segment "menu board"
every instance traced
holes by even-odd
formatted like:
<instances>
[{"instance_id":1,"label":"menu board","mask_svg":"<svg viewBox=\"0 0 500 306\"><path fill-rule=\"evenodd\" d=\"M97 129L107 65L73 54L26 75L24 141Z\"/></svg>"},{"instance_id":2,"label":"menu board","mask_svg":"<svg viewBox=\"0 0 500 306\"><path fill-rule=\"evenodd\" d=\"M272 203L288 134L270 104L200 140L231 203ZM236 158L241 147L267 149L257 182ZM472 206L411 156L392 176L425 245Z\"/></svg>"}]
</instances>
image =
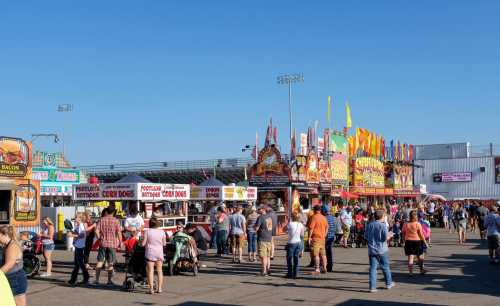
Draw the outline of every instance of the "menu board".
<instances>
[{"instance_id":1,"label":"menu board","mask_svg":"<svg viewBox=\"0 0 500 306\"><path fill-rule=\"evenodd\" d=\"M353 166L353 176L354 186L361 187L385 187L385 173L384 164L379 160L374 158L368 157L359 157L354 161Z\"/></svg>"},{"instance_id":2,"label":"menu board","mask_svg":"<svg viewBox=\"0 0 500 306\"><path fill-rule=\"evenodd\" d=\"M31 179L31 143L26 142L22 139L6 137L0 137L0 177L22 178Z\"/></svg>"}]
</instances>

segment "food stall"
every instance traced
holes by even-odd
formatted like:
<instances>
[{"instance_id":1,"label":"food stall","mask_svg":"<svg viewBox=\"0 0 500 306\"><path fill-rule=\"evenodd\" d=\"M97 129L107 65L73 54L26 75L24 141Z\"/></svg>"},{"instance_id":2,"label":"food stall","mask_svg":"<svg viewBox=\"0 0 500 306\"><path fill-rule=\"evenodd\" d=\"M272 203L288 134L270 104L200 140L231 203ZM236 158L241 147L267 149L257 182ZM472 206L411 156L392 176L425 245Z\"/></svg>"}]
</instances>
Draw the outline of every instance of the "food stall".
<instances>
[{"instance_id":1,"label":"food stall","mask_svg":"<svg viewBox=\"0 0 500 306\"><path fill-rule=\"evenodd\" d=\"M4 137L0 137L0 224L14 225L18 232L24 231L39 232L40 216L40 182L32 179L32 156L31 158L32 147L31 143L18 138Z\"/></svg>"},{"instance_id":2,"label":"food stall","mask_svg":"<svg viewBox=\"0 0 500 306\"><path fill-rule=\"evenodd\" d=\"M168 184L152 183L136 175L130 175L115 183L87 184L73 185L73 200L77 203L82 203L86 206L93 206L96 202L105 201L112 203L119 202L126 213L133 204L137 205L139 212L145 221L146 228L153 214L160 220L160 228L164 229L169 237L176 231L177 224L185 225L187 222L187 205L189 198L190 190L190 186L186 184Z\"/></svg>"},{"instance_id":3,"label":"food stall","mask_svg":"<svg viewBox=\"0 0 500 306\"><path fill-rule=\"evenodd\" d=\"M209 240L211 235L211 225L210 212L211 208L223 202L226 206L239 205L247 206L248 204L253 205L257 199L257 188L255 187L237 186L233 184L231 185L226 185L214 178L210 178L203 182L197 186L191 186L190 191L190 208L188 218L188 223L195 224L202 233L205 239Z\"/></svg>"},{"instance_id":4,"label":"food stall","mask_svg":"<svg viewBox=\"0 0 500 306\"><path fill-rule=\"evenodd\" d=\"M68 169L45 166L46 167L34 168L33 169L32 179L40 181L40 194L42 207L54 207L67 206L71 204L72 196L72 185L76 184L80 184L82 176L80 170L72 169Z\"/></svg>"},{"instance_id":5,"label":"food stall","mask_svg":"<svg viewBox=\"0 0 500 306\"><path fill-rule=\"evenodd\" d=\"M394 192L393 188L387 188L385 184L385 170L384 163L379 159L372 157L358 157L352 160L352 181L352 185L349 190L360 197L360 202L364 205L380 205L385 204L386 198L387 197L393 196Z\"/></svg>"},{"instance_id":6,"label":"food stall","mask_svg":"<svg viewBox=\"0 0 500 306\"><path fill-rule=\"evenodd\" d=\"M393 197L395 201L399 205L408 201L412 199L416 199L421 197L420 187L416 188L413 183L413 166L410 162L400 161L387 161L385 164L386 182L386 186L393 189Z\"/></svg>"}]
</instances>

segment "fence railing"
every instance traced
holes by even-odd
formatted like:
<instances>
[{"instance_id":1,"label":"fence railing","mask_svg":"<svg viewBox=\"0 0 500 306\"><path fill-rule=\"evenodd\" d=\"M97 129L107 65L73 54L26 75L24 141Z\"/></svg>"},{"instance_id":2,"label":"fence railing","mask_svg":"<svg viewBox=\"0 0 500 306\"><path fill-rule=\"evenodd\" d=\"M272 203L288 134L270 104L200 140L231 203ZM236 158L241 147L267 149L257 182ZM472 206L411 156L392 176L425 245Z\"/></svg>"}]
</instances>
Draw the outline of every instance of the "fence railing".
<instances>
[{"instance_id":1,"label":"fence railing","mask_svg":"<svg viewBox=\"0 0 500 306\"><path fill-rule=\"evenodd\" d=\"M91 174L117 172L130 172L153 171L164 171L187 170L212 169L213 168L238 168L245 167L254 162L252 158L228 158L224 159L217 159L201 160L183 161L161 162L135 163L100 165L82 166L78 167L85 172Z\"/></svg>"}]
</instances>

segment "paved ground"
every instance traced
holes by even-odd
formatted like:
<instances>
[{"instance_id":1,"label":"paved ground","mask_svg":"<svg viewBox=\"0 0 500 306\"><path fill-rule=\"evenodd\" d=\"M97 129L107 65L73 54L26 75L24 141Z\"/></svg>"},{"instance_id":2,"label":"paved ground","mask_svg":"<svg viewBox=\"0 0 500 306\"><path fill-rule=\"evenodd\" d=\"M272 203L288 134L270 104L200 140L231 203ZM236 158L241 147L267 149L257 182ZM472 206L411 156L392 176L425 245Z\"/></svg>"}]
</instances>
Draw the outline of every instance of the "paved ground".
<instances>
[{"instance_id":1,"label":"paved ground","mask_svg":"<svg viewBox=\"0 0 500 306\"><path fill-rule=\"evenodd\" d=\"M70 288L63 284L69 277L71 253L57 250L54 276L51 280L31 279L28 296L30 305L43 306L68 305L76 306L125 305L295 305L451 305L500 305L500 266L490 266L487 259L485 247L474 234L465 246L457 246L455 235L450 235L440 230L434 230L433 245L427 260L428 275L409 277L406 271L406 265L402 248L392 248L390 252L392 263L393 277L398 286L391 290L381 290L377 293L368 293L367 249L335 249L335 272L317 277L308 275L311 270L303 267L303 278L292 281L285 279L284 251L279 251L278 256L273 263L274 276L265 278L257 277L258 266L254 264L231 264L229 259L219 259L211 258L198 277L188 275L171 277L167 277L164 293L152 296L142 292L130 293L121 291L120 288L98 288L86 287ZM123 281L123 273L117 273L116 283ZM379 288L384 284L380 274ZM301 263L306 266L308 255Z\"/></svg>"}]
</instances>

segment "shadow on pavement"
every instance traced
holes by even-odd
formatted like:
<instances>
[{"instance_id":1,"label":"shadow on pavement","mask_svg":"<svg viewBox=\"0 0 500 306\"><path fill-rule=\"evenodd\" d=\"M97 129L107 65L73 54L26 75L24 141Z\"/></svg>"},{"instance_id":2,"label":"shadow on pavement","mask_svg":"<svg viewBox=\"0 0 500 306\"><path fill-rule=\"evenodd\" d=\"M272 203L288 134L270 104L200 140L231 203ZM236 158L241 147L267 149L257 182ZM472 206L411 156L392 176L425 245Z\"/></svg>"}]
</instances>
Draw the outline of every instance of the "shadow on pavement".
<instances>
[{"instance_id":1,"label":"shadow on pavement","mask_svg":"<svg viewBox=\"0 0 500 306\"><path fill-rule=\"evenodd\" d=\"M234 306L238 304L226 304L212 303L200 302L192 301L188 301L180 304L175 304L178 306Z\"/></svg>"},{"instance_id":2,"label":"shadow on pavement","mask_svg":"<svg viewBox=\"0 0 500 306\"><path fill-rule=\"evenodd\" d=\"M356 299L352 299L336 305L343 306L355 306L374 305L378 305L391 306L402 305L402 303L398 302L382 301L378 300L376 301L370 300ZM442 306L438 304L413 303L406 303L405 301L404 305L411 306Z\"/></svg>"}]
</instances>

